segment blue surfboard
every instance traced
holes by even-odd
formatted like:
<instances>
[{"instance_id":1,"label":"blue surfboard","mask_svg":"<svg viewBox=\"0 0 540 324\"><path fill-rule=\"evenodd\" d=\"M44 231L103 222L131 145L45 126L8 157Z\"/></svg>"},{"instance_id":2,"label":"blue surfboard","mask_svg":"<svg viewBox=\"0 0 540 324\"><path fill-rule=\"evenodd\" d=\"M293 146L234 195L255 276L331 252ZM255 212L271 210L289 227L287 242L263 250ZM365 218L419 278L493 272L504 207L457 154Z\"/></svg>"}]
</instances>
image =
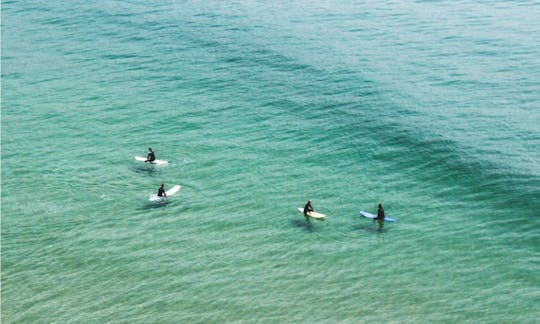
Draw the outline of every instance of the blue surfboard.
<instances>
[{"instance_id":1,"label":"blue surfboard","mask_svg":"<svg viewBox=\"0 0 540 324\"><path fill-rule=\"evenodd\" d=\"M378 216L375 215L364 211L360 211L360 215L367 218L374 219ZM387 216L385 216L384 221L389 222L393 222L397 221L397 219Z\"/></svg>"}]
</instances>

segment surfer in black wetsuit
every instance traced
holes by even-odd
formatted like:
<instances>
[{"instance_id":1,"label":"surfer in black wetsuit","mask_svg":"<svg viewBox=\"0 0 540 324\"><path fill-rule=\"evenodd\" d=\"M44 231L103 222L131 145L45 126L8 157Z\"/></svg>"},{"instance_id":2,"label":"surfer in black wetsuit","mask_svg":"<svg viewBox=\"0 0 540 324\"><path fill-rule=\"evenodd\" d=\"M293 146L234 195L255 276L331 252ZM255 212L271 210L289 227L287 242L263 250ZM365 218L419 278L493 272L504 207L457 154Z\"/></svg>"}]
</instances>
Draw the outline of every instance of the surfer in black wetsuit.
<instances>
[{"instance_id":1,"label":"surfer in black wetsuit","mask_svg":"<svg viewBox=\"0 0 540 324\"><path fill-rule=\"evenodd\" d=\"M381 204L380 203L378 204L377 217L373 219L375 220L382 221L385 219L385 215L384 210Z\"/></svg>"},{"instance_id":2,"label":"surfer in black wetsuit","mask_svg":"<svg viewBox=\"0 0 540 324\"><path fill-rule=\"evenodd\" d=\"M165 197L167 196L164 188L164 184L161 184L160 188L158 190L158 194L156 194L160 197Z\"/></svg>"},{"instance_id":3,"label":"surfer in black wetsuit","mask_svg":"<svg viewBox=\"0 0 540 324\"><path fill-rule=\"evenodd\" d=\"M313 206L312 208L311 202L312 201L308 200L305 206L303 212L305 217L306 215L307 217L307 213L313 211L314 211Z\"/></svg>"},{"instance_id":4,"label":"surfer in black wetsuit","mask_svg":"<svg viewBox=\"0 0 540 324\"><path fill-rule=\"evenodd\" d=\"M155 155L151 148L149 148L149 151L147 155L147 160L144 162L153 162L155 159Z\"/></svg>"}]
</instances>

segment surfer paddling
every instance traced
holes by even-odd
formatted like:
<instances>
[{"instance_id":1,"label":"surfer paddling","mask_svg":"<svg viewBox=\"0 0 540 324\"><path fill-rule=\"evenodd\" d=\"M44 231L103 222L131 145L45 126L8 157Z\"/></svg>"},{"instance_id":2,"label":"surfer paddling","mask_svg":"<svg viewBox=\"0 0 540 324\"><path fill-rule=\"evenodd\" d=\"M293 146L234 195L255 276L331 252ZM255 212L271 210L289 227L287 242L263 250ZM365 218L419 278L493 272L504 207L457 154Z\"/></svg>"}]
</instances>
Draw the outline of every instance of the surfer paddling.
<instances>
[{"instance_id":1,"label":"surfer paddling","mask_svg":"<svg viewBox=\"0 0 540 324\"><path fill-rule=\"evenodd\" d=\"M151 148L147 149L149 150L147 156L147 160L144 162L151 162L155 161L155 155L152 149Z\"/></svg>"},{"instance_id":2,"label":"surfer paddling","mask_svg":"<svg viewBox=\"0 0 540 324\"><path fill-rule=\"evenodd\" d=\"M303 212L304 216L308 216L307 214L310 212L314 211L314 210L311 204L311 200L308 200L304 208Z\"/></svg>"},{"instance_id":3,"label":"surfer paddling","mask_svg":"<svg viewBox=\"0 0 540 324\"><path fill-rule=\"evenodd\" d=\"M157 192L158 197L167 197L167 195L164 188L164 184L161 184L160 188L158 190L158 194Z\"/></svg>"}]
</instances>

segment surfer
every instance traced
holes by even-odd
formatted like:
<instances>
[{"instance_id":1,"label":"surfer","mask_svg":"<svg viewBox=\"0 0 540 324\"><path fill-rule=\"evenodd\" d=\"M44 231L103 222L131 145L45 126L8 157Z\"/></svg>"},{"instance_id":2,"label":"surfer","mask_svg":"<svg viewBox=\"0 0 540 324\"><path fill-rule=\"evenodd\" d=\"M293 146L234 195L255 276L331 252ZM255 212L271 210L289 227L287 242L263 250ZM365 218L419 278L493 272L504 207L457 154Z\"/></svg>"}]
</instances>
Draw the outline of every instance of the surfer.
<instances>
[{"instance_id":1,"label":"surfer","mask_svg":"<svg viewBox=\"0 0 540 324\"><path fill-rule=\"evenodd\" d=\"M147 155L147 160L144 162L153 162L155 159L155 155L151 148L150 147Z\"/></svg>"},{"instance_id":2,"label":"surfer","mask_svg":"<svg viewBox=\"0 0 540 324\"><path fill-rule=\"evenodd\" d=\"M305 217L306 215L307 217L307 213L313 211L314 211L314 210L311 204L311 200L308 200L305 206L303 212Z\"/></svg>"},{"instance_id":3,"label":"surfer","mask_svg":"<svg viewBox=\"0 0 540 324\"><path fill-rule=\"evenodd\" d=\"M165 197L167 196L164 188L164 184L161 184L160 188L158 190L158 194L156 194L160 197Z\"/></svg>"},{"instance_id":4,"label":"surfer","mask_svg":"<svg viewBox=\"0 0 540 324\"><path fill-rule=\"evenodd\" d=\"M373 219L373 221L377 220L379 221L383 221L385 219L385 215L384 210L381 204L380 203L378 204L377 217Z\"/></svg>"}]
</instances>

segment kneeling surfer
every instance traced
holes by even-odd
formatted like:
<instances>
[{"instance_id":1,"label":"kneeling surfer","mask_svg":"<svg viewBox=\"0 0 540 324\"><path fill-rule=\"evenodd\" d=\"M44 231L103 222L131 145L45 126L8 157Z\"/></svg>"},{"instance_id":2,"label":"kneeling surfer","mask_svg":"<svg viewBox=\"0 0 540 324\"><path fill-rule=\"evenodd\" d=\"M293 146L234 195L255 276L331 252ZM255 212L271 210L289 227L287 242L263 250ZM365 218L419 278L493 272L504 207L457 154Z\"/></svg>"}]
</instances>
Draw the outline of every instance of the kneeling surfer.
<instances>
[{"instance_id":1,"label":"kneeling surfer","mask_svg":"<svg viewBox=\"0 0 540 324\"><path fill-rule=\"evenodd\" d=\"M150 147L147 155L147 160L144 162L153 162L155 159L155 155L152 149Z\"/></svg>"},{"instance_id":2,"label":"kneeling surfer","mask_svg":"<svg viewBox=\"0 0 540 324\"><path fill-rule=\"evenodd\" d=\"M307 217L308 212L310 212L314 211L314 210L311 204L311 200L308 200L305 206L303 211L304 215L305 216Z\"/></svg>"},{"instance_id":3,"label":"kneeling surfer","mask_svg":"<svg viewBox=\"0 0 540 324\"><path fill-rule=\"evenodd\" d=\"M158 190L158 194L156 194L160 197L167 197L164 187L164 184L161 184L160 188Z\"/></svg>"}]
</instances>

